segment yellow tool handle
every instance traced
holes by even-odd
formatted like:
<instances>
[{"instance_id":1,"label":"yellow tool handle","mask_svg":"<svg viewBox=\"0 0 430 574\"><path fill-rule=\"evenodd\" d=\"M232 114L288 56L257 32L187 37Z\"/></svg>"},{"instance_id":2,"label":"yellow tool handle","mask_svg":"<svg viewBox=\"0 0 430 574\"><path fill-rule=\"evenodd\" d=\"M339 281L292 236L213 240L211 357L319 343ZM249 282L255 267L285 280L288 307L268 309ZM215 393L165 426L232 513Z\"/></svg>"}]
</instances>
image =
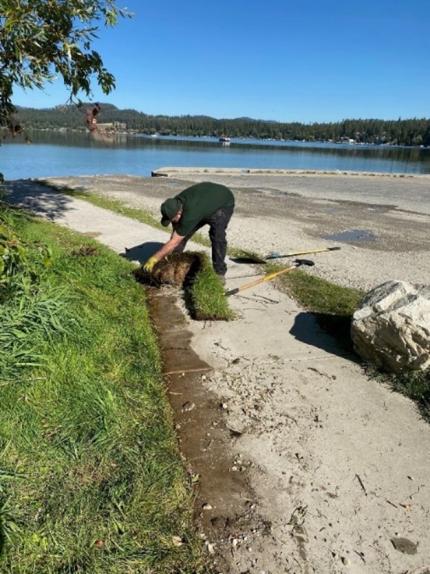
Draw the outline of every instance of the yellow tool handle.
<instances>
[{"instance_id":1,"label":"yellow tool handle","mask_svg":"<svg viewBox=\"0 0 430 574\"><path fill-rule=\"evenodd\" d=\"M252 287L273 279L278 276L293 270L299 266L297 265L279 271L268 274L263 277L253 281L246 283L239 287L226 292L227 296L233 295Z\"/></svg>"}]
</instances>

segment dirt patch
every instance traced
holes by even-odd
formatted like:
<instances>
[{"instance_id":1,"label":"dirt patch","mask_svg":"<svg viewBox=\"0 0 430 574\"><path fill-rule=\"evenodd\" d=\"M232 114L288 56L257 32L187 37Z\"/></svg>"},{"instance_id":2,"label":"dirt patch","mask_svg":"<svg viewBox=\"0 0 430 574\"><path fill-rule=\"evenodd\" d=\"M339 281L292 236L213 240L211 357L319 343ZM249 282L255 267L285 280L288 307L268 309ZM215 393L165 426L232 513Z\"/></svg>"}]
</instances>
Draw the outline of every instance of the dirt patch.
<instances>
[{"instance_id":1,"label":"dirt patch","mask_svg":"<svg viewBox=\"0 0 430 574\"><path fill-rule=\"evenodd\" d=\"M84 257L95 256L99 254L99 252L96 246L83 245L77 248L76 248L71 251L71 255L75 257Z\"/></svg>"},{"instance_id":2,"label":"dirt patch","mask_svg":"<svg viewBox=\"0 0 430 574\"><path fill-rule=\"evenodd\" d=\"M271 525L259 516L256 503L256 497L250 485L249 475L252 465L238 455L235 446L242 433L225 422L225 404L205 385L207 374L211 369L191 348L192 335L188 330L183 314L177 303L177 294L148 287L150 311L155 328L158 335L169 399L174 412L174 417L181 453L195 491L195 519L209 554L217 571L230 572L228 554L240 545L250 544L253 539L269 534Z\"/></svg>"},{"instance_id":3,"label":"dirt patch","mask_svg":"<svg viewBox=\"0 0 430 574\"><path fill-rule=\"evenodd\" d=\"M143 267L138 268L134 273L139 282L153 286L169 285L182 287L193 279L201 267L201 259L198 254L190 253L173 254L157 263L153 270L150 274L144 271Z\"/></svg>"}]
</instances>

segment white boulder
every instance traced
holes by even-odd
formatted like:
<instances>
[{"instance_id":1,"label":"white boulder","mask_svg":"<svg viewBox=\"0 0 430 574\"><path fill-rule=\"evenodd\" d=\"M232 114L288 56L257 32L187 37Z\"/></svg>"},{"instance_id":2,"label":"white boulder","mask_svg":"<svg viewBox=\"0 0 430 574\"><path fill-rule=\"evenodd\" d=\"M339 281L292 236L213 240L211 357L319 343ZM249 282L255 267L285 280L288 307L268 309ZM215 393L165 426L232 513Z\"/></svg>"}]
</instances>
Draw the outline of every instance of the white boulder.
<instances>
[{"instance_id":1,"label":"white boulder","mask_svg":"<svg viewBox=\"0 0 430 574\"><path fill-rule=\"evenodd\" d=\"M425 370L430 368L430 287L413 285L403 281L389 281L370 291L363 300L360 308L354 313L351 331L352 338L356 352L363 358L389 371L398 372L407 369L416 369Z\"/></svg>"}]
</instances>

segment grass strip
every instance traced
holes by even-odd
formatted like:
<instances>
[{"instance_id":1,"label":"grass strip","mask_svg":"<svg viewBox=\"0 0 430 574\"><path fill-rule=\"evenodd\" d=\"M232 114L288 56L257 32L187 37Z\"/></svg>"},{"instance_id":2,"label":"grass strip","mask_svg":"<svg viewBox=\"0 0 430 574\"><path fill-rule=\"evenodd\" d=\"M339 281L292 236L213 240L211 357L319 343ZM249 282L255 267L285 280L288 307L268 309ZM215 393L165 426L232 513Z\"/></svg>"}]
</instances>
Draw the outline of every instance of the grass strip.
<instances>
[{"instance_id":1,"label":"grass strip","mask_svg":"<svg viewBox=\"0 0 430 574\"><path fill-rule=\"evenodd\" d=\"M309 274L299 269L298 269L280 276L277 280L278 284L287 290L289 294L305 308L315 313L336 315L347 317L352 317L352 315L359 305L365 293L360 290L337 285L326 280ZM278 271L286 267L275 264L266 264L263 269L268 273Z\"/></svg>"},{"instance_id":2,"label":"grass strip","mask_svg":"<svg viewBox=\"0 0 430 574\"><path fill-rule=\"evenodd\" d=\"M122 574L133 572L169 574L173 572L194 573L206 572L199 544L192 525L192 491L179 458L170 411L163 386L159 353L148 315L145 294L131 274L131 264L93 241L46 222L13 215L14 231L27 245L45 243L52 252L52 262L37 284L2 304L0 318L2 342L8 350L24 351L22 363L17 370L10 361L1 363L0 404L0 571L8 574L53 573Z\"/></svg>"},{"instance_id":3,"label":"grass strip","mask_svg":"<svg viewBox=\"0 0 430 574\"><path fill-rule=\"evenodd\" d=\"M189 305L193 318L197 320L230 320L234 318L234 314L230 308L225 293L225 289L223 284L219 277L215 272L206 254L200 252L194 254L199 257L200 264L195 277L191 280L190 284L185 286L186 294L186 299L190 301Z\"/></svg>"},{"instance_id":4,"label":"grass strip","mask_svg":"<svg viewBox=\"0 0 430 574\"><path fill-rule=\"evenodd\" d=\"M293 298L305 309L311 312L314 316L321 328L337 340L338 344L347 352L353 352L353 346L350 333L353 312L357 309L364 294L359 290L336 285L326 280L309 274L304 271L298 269L280 276L275 283ZM268 263L263 267L268 273L278 271L285 267L278 264Z\"/></svg>"}]
</instances>

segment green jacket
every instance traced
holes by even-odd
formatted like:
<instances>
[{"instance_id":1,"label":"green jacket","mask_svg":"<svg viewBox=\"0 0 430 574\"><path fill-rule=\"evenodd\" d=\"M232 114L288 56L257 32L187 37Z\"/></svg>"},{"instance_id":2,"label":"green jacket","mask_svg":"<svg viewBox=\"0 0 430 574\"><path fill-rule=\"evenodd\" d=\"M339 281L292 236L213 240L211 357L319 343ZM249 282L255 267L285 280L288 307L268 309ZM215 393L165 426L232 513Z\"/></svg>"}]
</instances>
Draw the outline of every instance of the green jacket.
<instances>
[{"instance_id":1,"label":"green jacket","mask_svg":"<svg viewBox=\"0 0 430 574\"><path fill-rule=\"evenodd\" d=\"M176 196L182 203L182 216L179 222L173 225L175 230L180 236L185 236L192 232L200 223L211 216L219 209L225 207L234 207L234 196L230 189L226 186L210 182L203 182L194 185L186 189Z\"/></svg>"}]
</instances>

